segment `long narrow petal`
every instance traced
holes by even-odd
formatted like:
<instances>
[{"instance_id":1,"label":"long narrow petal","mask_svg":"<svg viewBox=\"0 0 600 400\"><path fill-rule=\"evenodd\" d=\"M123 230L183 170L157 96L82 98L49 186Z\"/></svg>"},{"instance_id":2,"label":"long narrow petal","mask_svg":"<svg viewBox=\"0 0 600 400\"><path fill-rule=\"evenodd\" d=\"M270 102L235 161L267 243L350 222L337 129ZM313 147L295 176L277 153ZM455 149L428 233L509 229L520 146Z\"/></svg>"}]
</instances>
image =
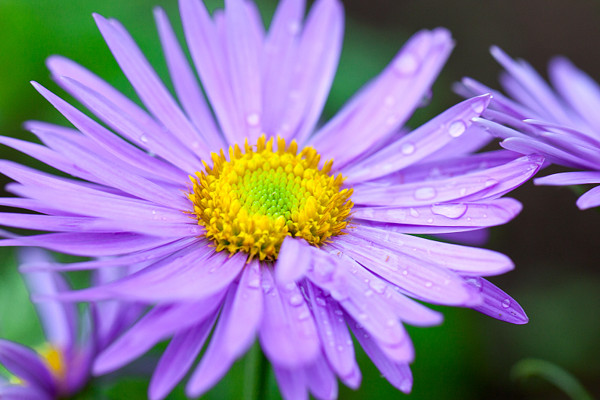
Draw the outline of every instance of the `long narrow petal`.
<instances>
[{"instance_id":1,"label":"long narrow petal","mask_svg":"<svg viewBox=\"0 0 600 400\"><path fill-rule=\"evenodd\" d=\"M325 157L336 159L336 167L340 168L366 151L383 138L403 125L421 101L425 92L429 88L448 56L453 45L449 32L440 28L433 31L422 31L416 34L410 39L392 62L376 79L360 92L326 125L314 137L311 142ZM340 137L347 137L347 132L358 132L359 136L344 142L340 141Z\"/></svg>"},{"instance_id":2,"label":"long narrow petal","mask_svg":"<svg viewBox=\"0 0 600 400\"><path fill-rule=\"evenodd\" d=\"M296 284L290 284L284 288L277 287L271 272L268 268L262 268L263 287L265 292L264 299L264 314L259 332L259 339L266 356L273 364L287 368L296 368L309 364L315 360L320 350L320 344L313 317L302 294Z\"/></svg>"},{"instance_id":3,"label":"long narrow petal","mask_svg":"<svg viewBox=\"0 0 600 400\"><path fill-rule=\"evenodd\" d=\"M157 119L161 121L170 132L184 143L198 143L194 150L200 157L208 157L209 155L201 136L185 116L162 82L125 29L116 20L107 20L98 14L94 14L97 25L112 53L126 76L133 86L142 101Z\"/></svg>"},{"instance_id":4,"label":"long narrow petal","mask_svg":"<svg viewBox=\"0 0 600 400\"><path fill-rule=\"evenodd\" d=\"M385 378L396 388L405 393L410 393L412 386L413 380L411 371L407 363L400 363L392 361L384 354L370 335L363 329L359 323L347 317L348 323L352 330L356 338L362 347Z\"/></svg>"},{"instance_id":5,"label":"long narrow petal","mask_svg":"<svg viewBox=\"0 0 600 400\"><path fill-rule=\"evenodd\" d=\"M514 266L511 260L503 254L490 250L445 243L403 234L361 226L357 226L353 231L352 235L358 236L365 240L370 240L384 246L407 255L418 256L419 259L430 261L440 266L459 272L463 275L497 275L511 270Z\"/></svg>"},{"instance_id":6,"label":"long narrow petal","mask_svg":"<svg viewBox=\"0 0 600 400\"><path fill-rule=\"evenodd\" d=\"M201 350L214 324L217 313L212 318L208 318L200 323L192 326L175 334L159 361L150 381L148 393L148 397L153 400L164 399L182 379L190 368Z\"/></svg>"},{"instance_id":7,"label":"long narrow petal","mask_svg":"<svg viewBox=\"0 0 600 400\"><path fill-rule=\"evenodd\" d=\"M483 298L483 302L479 305L472 307L474 309L484 314L500 320L515 324L526 324L529 320L523 309L515 300L500 289L485 279L477 277L466 278L466 282L477 288Z\"/></svg>"},{"instance_id":8,"label":"long narrow petal","mask_svg":"<svg viewBox=\"0 0 600 400\"><path fill-rule=\"evenodd\" d=\"M103 374L117 369L145 353L157 343L176 333L205 320L211 316L221 304L224 292L208 298L193 302L182 302L174 304L167 304L156 306L152 309L134 325L99 355L94 364L94 374Z\"/></svg>"},{"instance_id":9,"label":"long narrow petal","mask_svg":"<svg viewBox=\"0 0 600 400\"><path fill-rule=\"evenodd\" d=\"M322 347L329 363L338 376L347 384L353 388L357 388L360 382L360 372L356 363L354 349L352 339L344 320L342 311L333 299L320 289L312 284L308 283L305 286L309 299L309 303L316 322L317 329L321 338Z\"/></svg>"},{"instance_id":10,"label":"long narrow petal","mask_svg":"<svg viewBox=\"0 0 600 400\"><path fill-rule=\"evenodd\" d=\"M348 235L345 237L338 239L332 247L338 248L347 255L378 275L389 281L414 297L433 303L464 306L479 301L471 287L465 283L461 277L449 270L428 261L406 255L398 252L390 251L390 249L355 236Z\"/></svg>"},{"instance_id":11,"label":"long narrow petal","mask_svg":"<svg viewBox=\"0 0 600 400\"><path fill-rule=\"evenodd\" d=\"M439 115L415 130L391 144L359 164L354 165L345 172L348 176L347 183L351 183L371 180L394 172L419 161L450 143L454 139L461 136L471 124L471 119L480 116L489 103L491 95L483 95L462 102Z\"/></svg>"},{"instance_id":12,"label":"long narrow petal","mask_svg":"<svg viewBox=\"0 0 600 400\"><path fill-rule=\"evenodd\" d=\"M305 241L301 239L296 239L288 236L284 240L283 244L281 246L280 251L275 268L275 276L276 280L279 284L283 285L297 281L304 276L310 265L311 259L311 251L309 251L310 245Z\"/></svg>"},{"instance_id":13,"label":"long narrow petal","mask_svg":"<svg viewBox=\"0 0 600 400\"><path fill-rule=\"evenodd\" d=\"M535 179L534 181L536 185L545 185L560 186L569 185L592 184L600 183L600 171L578 171L576 172L571 172L559 173Z\"/></svg>"},{"instance_id":14,"label":"long narrow petal","mask_svg":"<svg viewBox=\"0 0 600 400\"><path fill-rule=\"evenodd\" d=\"M223 307L223 310L212 339L198 366L190 378L186 390L191 397L198 397L213 386L217 381L223 377L236 359L240 356L252 345L262 317L263 303L263 297L260 278L260 266L258 261L253 261L244 271L237 290L231 289Z\"/></svg>"},{"instance_id":15,"label":"long narrow petal","mask_svg":"<svg viewBox=\"0 0 600 400\"><path fill-rule=\"evenodd\" d=\"M39 355L29 348L0 338L0 362L6 369L19 378L31 385L51 394L56 395L58 390L55 380L46 366L42 361Z\"/></svg>"},{"instance_id":16,"label":"long narrow petal","mask_svg":"<svg viewBox=\"0 0 600 400\"><path fill-rule=\"evenodd\" d=\"M583 210L600 205L600 186L597 186L580 196L576 203L579 208Z\"/></svg>"},{"instance_id":17,"label":"long narrow petal","mask_svg":"<svg viewBox=\"0 0 600 400\"><path fill-rule=\"evenodd\" d=\"M161 42L173 84L178 97L189 119L193 122L212 148L223 148L224 144L210 109L205 100L202 91L193 71L188 62L175 34L166 14L163 9L158 7L154 9L154 14Z\"/></svg>"}]
</instances>

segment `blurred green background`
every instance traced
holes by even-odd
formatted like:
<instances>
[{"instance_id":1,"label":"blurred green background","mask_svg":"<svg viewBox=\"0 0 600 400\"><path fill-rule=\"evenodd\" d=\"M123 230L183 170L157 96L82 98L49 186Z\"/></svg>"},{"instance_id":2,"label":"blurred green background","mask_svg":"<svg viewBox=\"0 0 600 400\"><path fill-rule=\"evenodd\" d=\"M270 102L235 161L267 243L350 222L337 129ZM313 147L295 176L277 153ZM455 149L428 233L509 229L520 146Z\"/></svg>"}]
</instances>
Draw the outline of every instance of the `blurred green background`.
<instances>
[{"instance_id":1,"label":"blurred green background","mask_svg":"<svg viewBox=\"0 0 600 400\"><path fill-rule=\"evenodd\" d=\"M358 354L364 382L357 392L341 388L340 399L564 399L569 398L553 386L537 378L514 383L509 376L510 368L521 359L533 357L549 361L572 373L596 396L600 396L600 251L600 215L596 210L580 211L575 207L576 194L565 188L534 187L530 182L512 194L524 203L524 210L518 218L505 226L494 229L488 247L505 253L513 259L517 267L515 271L492 280L519 301L531 319L526 326L513 326L483 316L471 310L442 308L446 318L442 327L410 329L416 350L413 393L408 398L390 386L360 350ZM499 68L488 53L490 44L497 44L513 56L526 58L539 71L545 72L546 63L554 54L564 54L596 79L600 79L600 55L597 50L600 37L600 2L592 0L465 1L429 0L345 0L347 20L344 48L337 77L325 111L325 118L333 115L349 96L384 67L411 34L420 29L444 26L451 30L457 43L455 51L434 87L434 96L429 106L418 111L410 124L415 126L460 100L450 89L452 83L466 75L496 87ZM30 135L20 128L24 120L33 119L67 123L28 83L33 79L61 93L49 77L43 61L51 54L62 54L83 64L132 97L133 92L112 58L91 18L92 11L119 19L130 31L160 74L166 78L166 69L159 47L152 15L152 6L164 6L176 28L180 28L175 0L0 0L0 134L30 139ZM1 249L0 259L0 336L35 346L41 339L41 332L21 280L16 271L12 250ZM87 393L85 398L136 399L145 397L147 383L142 379L133 377L118 383L100 382L97 390ZM243 377L252 359L240 361L205 399L240 398L244 390ZM3 146L0 156L40 167L35 162ZM276 4L276 0L257 0L268 21ZM269 399L275 399L279 396L272 376L269 382ZM184 398L180 386L169 398ZM210 8L222 5L222 1L207 1ZM7 179L0 177L2 187Z\"/></svg>"}]
</instances>

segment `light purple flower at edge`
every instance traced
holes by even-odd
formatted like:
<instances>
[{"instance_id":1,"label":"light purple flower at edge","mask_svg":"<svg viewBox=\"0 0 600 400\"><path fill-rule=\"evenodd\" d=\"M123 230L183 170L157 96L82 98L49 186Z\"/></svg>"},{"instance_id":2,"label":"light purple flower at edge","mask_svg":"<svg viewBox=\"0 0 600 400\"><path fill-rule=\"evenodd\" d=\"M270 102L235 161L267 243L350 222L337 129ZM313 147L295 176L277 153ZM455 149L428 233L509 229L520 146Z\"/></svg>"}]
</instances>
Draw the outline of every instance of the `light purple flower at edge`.
<instances>
[{"instance_id":1,"label":"light purple flower at edge","mask_svg":"<svg viewBox=\"0 0 600 400\"><path fill-rule=\"evenodd\" d=\"M2 240L2 246L37 246L75 255L104 258L62 266L61 270L98 269L129 264L136 272L118 281L56 296L62 300L93 301L113 299L146 303L153 307L99 356L93 370L98 374L114 371L145 353L161 340L172 338L150 379L149 398L163 399L190 370L214 326L214 333L185 387L188 395L195 398L211 388L250 347L257 337L273 368L284 399L337 398L337 378L353 389L358 387L362 378L355 359L351 332L390 384L405 392L411 391L414 350L403 323L420 326L439 325L443 316L416 301L472 308L509 323L527 323L525 312L513 299L482 277L504 273L514 267L507 257L493 251L438 242L411 235L467 232L502 224L512 219L522 208L516 200L501 197L530 178L544 161L540 156L520 157L506 150L471 155L488 139L470 123L484 111L491 97L484 95L463 101L408 134L403 127L433 83L454 45L448 32L440 28L415 34L384 71L346 104L333 119L321 127L316 126L337 68L343 33L343 10L338 0L317 0L304 21L304 1L283 0L266 32L253 2L227 0L225 11L216 11L212 18L199 0L180 0L180 10L185 36L201 88L162 9L154 13L176 96L171 95L124 28L116 21L94 16L103 36L146 109L141 108L95 75L64 57L52 56L47 63L57 83L87 107L105 126L91 119L37 83L33 84L77 129L30 121L27 126L45 145L3 137L0 141L79 179L58 177L7 161L0 162L0 170L15 181L6 188L20 197L0 199L0 204L34 210L40 214L0 213L0 223L6 226L45 230L51 233ZM334 159L332 174L340 173L346 178L339 190L353 189L351 215L343 231L316 248L299 236L286 236L275 261L262 261L243 252L215 251L213 240L205 237L207 226L198 225L197 204L190 201L189 175L205 170L202 160L213 166L209 153L224 150L222 164L229 165L228 148L233 144L254 146L261 134L284 139L291 148L313 146L324 161ZM296 167L287 175L299 182L311 178ZM301 211L308 214L318 204L309 198ZM223 206L226 211L239 209L233 203ZM327 215L335 210L318 206Z\"/></svg>"},{"instance_id":2,"label":"light purple flower at edge","mask_svg":"<svg viewBox=\"0 0 600 400\"><path fill-rule=\"evenodd\" d=\"M457 88L460 93L469 96L486 93L493 93L493 99L488 110L483 115L484 119L477 119L477 124L487 129L493 134L504 140L500 143L507 149L524 154L542 154L549 162L583 171L559 173L536 179L535 184L556 186L600 183L600 117L598 111L600 107L600 86L586 74L577 68L565 57L556 57L550 62L548 70L553 87L549 86L544 80L529 64L522 60L513 60L497 47L493 47L490 52L505 69L500 82L512 99L469 78L465 78ZM600 187L596 186L578 198L577 205L581 210L600 205Z\"/></svg>"},{"instance_id":3,"label":"light purple flower at edge","mask_svg":"<svg viewBox=\"0 0 600 400\"><path fill-rule=\"evenodd\" d=\"M53 299L34 303L45 332L46 341L38 351L11 341L0 339L0 362L13 376L12 380L0 381L0 398L4 400L49 400L74 396L83 388L90 378L94 357L101 351L139 315L139 307L132 306L124 307L116 302L105 302L93 305L93 312L83 317L79 317L76 304L60 302ZM71 289L57 272L40 270L33 272L27 272L23 276L32 296L51 296ZM26 248L20 254L22 268L56 265L47 253L38 249ZM120 273L114 270L104 270L95 272L95 283L104 284L116 278Z\"/></svg>"}]
</instances>

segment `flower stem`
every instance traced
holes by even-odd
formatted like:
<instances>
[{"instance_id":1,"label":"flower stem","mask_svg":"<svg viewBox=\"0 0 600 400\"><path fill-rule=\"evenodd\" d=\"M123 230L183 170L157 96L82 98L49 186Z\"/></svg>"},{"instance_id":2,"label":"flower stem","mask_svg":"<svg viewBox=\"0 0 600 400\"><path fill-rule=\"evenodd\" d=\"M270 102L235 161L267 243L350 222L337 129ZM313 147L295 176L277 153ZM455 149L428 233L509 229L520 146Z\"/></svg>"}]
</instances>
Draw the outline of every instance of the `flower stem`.
<instances>
[{"instance_id":1,"label":"flower stem","mask_svg":"<svg viewBox=\"0 0 600 400\"><path fill-rule=\"evenodd\" d=\"M262 351L257 342L250 350L246 359L244 371L243 400L267 400L268 398L267 390L268 370L268 362Z\"/></svg>"}]
</instances>

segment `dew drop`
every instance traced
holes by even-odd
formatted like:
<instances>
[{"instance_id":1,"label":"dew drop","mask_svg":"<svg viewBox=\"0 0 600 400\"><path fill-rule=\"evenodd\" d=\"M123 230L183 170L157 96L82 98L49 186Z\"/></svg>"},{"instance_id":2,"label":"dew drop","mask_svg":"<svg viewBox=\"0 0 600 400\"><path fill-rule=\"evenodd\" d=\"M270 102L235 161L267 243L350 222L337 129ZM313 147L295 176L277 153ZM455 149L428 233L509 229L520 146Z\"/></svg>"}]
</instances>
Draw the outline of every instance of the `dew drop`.
<instances>
[{"instance_id":1,"label":"dew drop","mask_svg":"<svg viewBox=\"0 0 600 400\"><path fill-rule=\"evenodd\" d=\"M390 106L394 105L395 101L394 97L390 95L389 95L384 98L384 104L388 107L392 107Z\"/></svg>"},{"instance_id":2,"label":"dew drop","mask_svg":"<svg viewBox=\"0 0 600 400\"><path fill-rule=\"evenodd\" d=\"M411 216L415 218L419 217L420 214L419 213L416 209L412 208L410 208L410 212L409 210Z\"/></svg>"},{"instance_id":3,"label":"dew drop","mask_svg":"<svg viewBox=\"0 0 600 400\"><path fill-rule=\"evenodd\" d=\"M315 301L319 306L324 307L326 306L326 304L325 300L321 297L317 297L316 296Z\"/></svg>"},{"instance_id":4,"label":"dew drop","mask_svg":"<svg viewBox=\"0 0 600 400\"><path fill-rule=\"evenodd\" d=\"M370 297L374 294L373 290L368 290L364 292L364 294L366 297Z\"/></svg>"},{"instance_id":5,"label":"dew drop","mask_svg":"<svg viewBox=\"0 0 600 400\"><path fill-rule=\"evenodd\" d=\"M477 101L471 104L471 108L475 113L480 114L484 111L484 104L486 104L482 101Z\"/></svg>"},{"instance_id":6,"label":"dew drop","mask_svg":"<svg viewBox=\"0 0 600 400\"><path fill-rule=\"evenodd\" d=\"M296 294L291 297L290 297L289 301L290 305L294 306L295 307L300 306L303 302L302 296L298 294Z\"/></svg>"},{"instance_id":7,"label":"dew drop","mask_svg":"<svg viewBox=\"0 0 600 400\"><path fill-rule=\"evenodd\" d=\"M414 198L418 200L427 200L432 199L437 196L435 195L437 194L435 188L431 187L422 187L415 190L414 194Z\"/></svg>"},{"instance_id":8,"label":"dew drop","mask_svg":"<svg viewBox=\"0 0 600 400\"><path fill-rule=\"evenodd\" d=\"M370 284L369 286L376 292L380 294L384 292L386 288L386 284L382 281L378 280L373 280Z\"/></svg>"},{"instance_id":9,"label":"dew drop","mask_svg":"<svg viewBox=\"0 0 600 400\"><path fill-rule=\"evenodd\" d=\"M148 141L148 139L146 135L144 134L142 134L139 139L142 143L147 143Z\"/></svg>"},{"instance_id":10,"label":"dew drop","mask_svg":"<svg viewBox=\"0 0 600 400\"><path fill-rule=\"evenodd\" d=\"M415 146L411 143L404 143L401 148L401 152L405 155L409 155L415 152Z\"/></svg>"},{"instance_id":11,"label":"dew drop","mask_svg":"<svg viewBox=\"0 0 600 400\"><path fill-rule=\"evenodd\" d=\"M340 352L344 351L344 347L342 345L338 345L337 348L338 351Z\"/></svg>"},{"instance_id":12,"label":"dew drop","mask_svg":"<svg viewBox=\"0 0 600 400\"><path fill-rule=\"evenodd\" d=\"M463 121L459 120L458 120L451 123L448 128L448 132L450 136L456 138L460 136L464 133L466 129L466 125Z\"/></svg>"},{"instance_id":13,"label":"dew drop","mask_svg":"<svg viewBox=\"0 0 600 400\"><path fill-rule=\"evenodd\" d=\"M433 284L431 283L433 282L428 281L426 282L425 282L424 286L428 288L431 288Z\"/></svg>"},{"instance_id":14,"label":"dew drop","mask_svg":"<svg viewBox=\"0 0 600 400\"><path fill-rule=\"evenodd\" d=\"M490 187L495 185L499 183L498 182L496 179L487 179L485 183L485 187Z\"/></svg>"},{"instance_id":15,"label":"dew drop","mask_svg":"<svg viewBox=\"0 0 600 400\"><path fill-rule=\"evenodd\" d=\"M508 299L504 299L501 304L504 309L505 307L505 309L510 307L511 303L512 302Z\"/></svg>"},{"instance_id":16,"label":"dew drop","mask_svg":"<svg viewBox=\"0 0 600 400\"><path fill-rule=\"evenodd\" d=\"M455 219L459 218L464 215L467 210L467 204L433 204L431 208L432 213L443 216L448 218Z\"/></svg>"},{"instance_id":17,"label":"dew drop","mask_svg":"<svg viewBox=\"0 0 600 400\"><path fill-rule=\"evenodd\" d=\"M418 70L419 66L419 62L415 54L409 53L404 53L393 63L394 70L398 75L403 76L413 75Z\"/></svg>"},{"instance_id":18,"label":"dew drop","mask_svg":"<svg viewBox=\"0 0 600 400\"><path fill-rule=\"evenodd\" d=\"M260 121L260 117L259 114L255 113L252 113L247 116L246 121L250 126L256 126L258 125Z\"/></svg>"},{"instance_id":19,"label":"dew drop","mask_svg":"<svg viewBox=\"0 0 600 400\"><path fill-rule=\"evenodd\" d=\"M300 24L296 21L294 21L288 24L288 32L292 35L293 35L297 34L300 30Z\"/></svg>"}]
</instances>

